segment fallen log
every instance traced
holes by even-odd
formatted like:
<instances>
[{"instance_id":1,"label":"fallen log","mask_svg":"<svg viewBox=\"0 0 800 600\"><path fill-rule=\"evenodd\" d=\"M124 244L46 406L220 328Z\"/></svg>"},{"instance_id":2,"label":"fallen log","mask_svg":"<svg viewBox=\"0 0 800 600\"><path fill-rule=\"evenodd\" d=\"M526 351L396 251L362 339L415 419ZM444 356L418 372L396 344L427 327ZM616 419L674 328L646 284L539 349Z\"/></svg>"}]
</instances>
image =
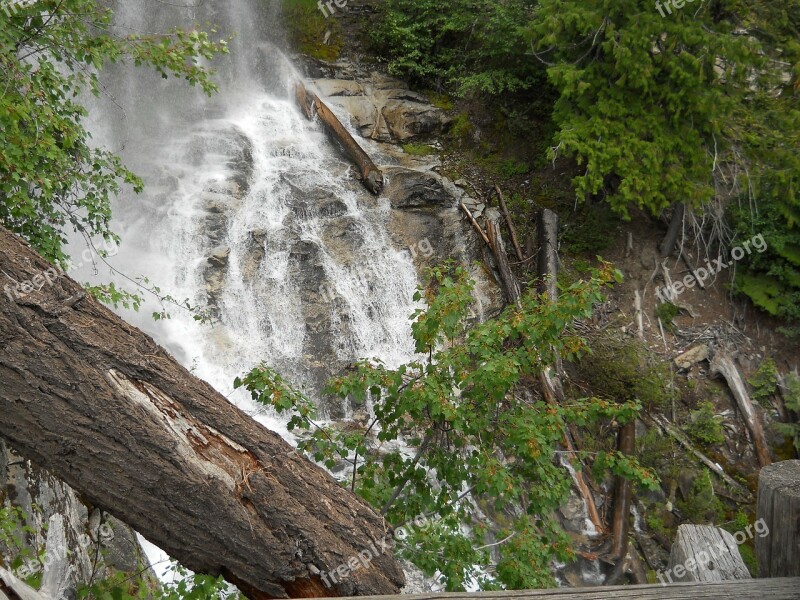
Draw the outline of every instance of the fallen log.
<instances>
[{"instance_id":1,"label":"fallen log","mask_svg":"<svg viewBox=\"0 0 800 600\"><path fill-rule=\"evenodd\" d=\"M519 306L520 302L521 293L519 285L509 263L505 247L499 227L498 222L486 217L487 235L506 293L509 304L515 304Z\"/></svg>"},{"instance_id":2,"label":"fallen log","mask_svg":"<svg viewBox=\"0 0 800 600\"><path fill-rule=\"evenodd\" d=\"M0 226L0 285L11 284L0 297L0 433L19 453L64 480L92 504L127 523L193 571L223 576L253 599L397 593L405 578L388 548L382 548L388 526L366 503L340 486L331 476L299 454L277 434L261 426L204 382L193 376L150 338L89 297L80 286L64 274L52 275L51 266L17 237ZM381 548L365 566L341 568L366 549ZM324 576L339 569L339 576L328 583Z\"/></svg>"},{"instance_id":3,"label":"fallen log","mask_svg":"<svg viewBox=\"0 0 800 600\"><path fill-rule=\"evenodd\" d=\"M763 467L771 464L769 449L763 428L738 370L729 356L718 352L711 361L710 370L711 374L719 374L725 379L734 396L745 424L752 437L759 466Z\"/></svg>"},{"instance_id":4,"label":"fallen log","mask_svg":"<svg viewBox=\"0 0 800 600\"><path fill-rule=\"evenodd\" d=\"M518 261L523 262L525 258L520 247L513 222L507 207L501 189L496 184L494 188L498 196L500 206L508 228Z\"/></svg>"},{"instance_id":5,"label":"fallen log","mask_svg":"<svg viewBox=\"0 0 800 600\"><path fill-rule=\"evenodd\" d=\"M658 415L648 416L641 413L640 418L648 425L654 425L658 427L665 433L673 437L681 445L690 452L724 482L728 485L730 489L741 495L735 500L745 502L750 496L750 492L743 486L730 477L722 468L720 465L710 459L698 450L688 439L685 435L670 424L665 418Z\"/></svg>"},{"instance_id":6,"label":"fallen log","mask_svg":"<svg viewBox=\"0 0 800 600\"><path fill-rule=\"evenodd\" d=\"M491 250L491 243L486 233L474 217L469 209L462 203L459 204L463 212L465 213L476 232L477 232Z\"/></svg>"},{"instance_id":7,"label":"fallen log","mask_svg":"<svg viewBox=\"0 0 800 600\"><path fill-rule=\"evenodd\" d=\"M382 173L369 156L356 141L330 109L318 96L306 90L302 83L298 82L295 87L295 93L296 101L307 118L311 120L316 113L329 136L341 145L348 157L355 163L359 170L362 182L367 189L374 194L380 194L383 188L384 181Z\"/></svg>"}]
</instances>

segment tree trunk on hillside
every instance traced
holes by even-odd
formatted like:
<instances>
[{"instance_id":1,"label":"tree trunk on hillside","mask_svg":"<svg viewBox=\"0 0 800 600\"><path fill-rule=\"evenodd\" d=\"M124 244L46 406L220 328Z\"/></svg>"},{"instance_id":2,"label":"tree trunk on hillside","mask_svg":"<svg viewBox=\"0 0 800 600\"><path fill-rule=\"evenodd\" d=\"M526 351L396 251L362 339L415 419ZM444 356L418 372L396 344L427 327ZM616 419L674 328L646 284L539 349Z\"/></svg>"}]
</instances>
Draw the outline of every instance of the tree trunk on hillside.
<instances>
[{"instance_id":1,"label":"tree trunk on hillside","mask_svg":"<svg viewBox=\"0 0 800 600\"><path fill-rule=\"evenodd\" d=\"M720 374L726 381L733 394L743 420L752 437L756 456L761 468L772 463L769 450L769 446L757 413L750 398L743 380L732 359L728 356L718 352L711 361L710 370L711 374Z\"/></svg>"},{"instance_id":2,"label":"tree trunk on hillside","mask_svg":"<svg viewBox=\"0 0 800 600\"><path fill-rule=\"evenodd\" d=\"M252 598L385 594L396 593L405 580L388 547L382 552L389 527L367 504L341 487L332 477L297 453L279 435L264 428L178 364L150 338L86 295L79 285L50 266L17 237L0 227L0 347L0 433L23 455L62 478L89 501L126 522L192 570L225 576ZM350 559L372 548L376 555L361 563ZM333 581L327 574L350 561Z\"/></svg>"},{"instance_id":3,"label":"tree trunk on hillside","mask_svg":"<svg viewBox=\"0 0 800 600\"><path fill-rule=\"evenodd\" d=\"M538 275L542 279L541 290L546 292L551 301L556 302L558 295L557 280L559 263L558 254L558 240L559 218L556 212L546 208L538 210L537 221L538 255Z\"/></svg>"}]
</instances>

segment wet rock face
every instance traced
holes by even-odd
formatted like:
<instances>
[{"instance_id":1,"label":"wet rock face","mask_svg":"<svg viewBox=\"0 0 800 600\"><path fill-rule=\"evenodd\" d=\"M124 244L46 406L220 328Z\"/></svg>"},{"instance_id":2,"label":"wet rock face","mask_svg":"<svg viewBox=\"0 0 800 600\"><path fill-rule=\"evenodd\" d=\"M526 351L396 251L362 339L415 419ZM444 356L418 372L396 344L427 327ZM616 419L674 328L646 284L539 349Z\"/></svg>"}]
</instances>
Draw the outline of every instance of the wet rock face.
<instances>
[{"instance_id":1,"label":"wet rock face","mask_svg":"<svg viewBox=\"0 0 800 600\"><path fill-rule=\"evenodd\" d=\"M353 65L343 63L325 68L316 65L306 70L316 76L323 75L313 81L325 101L340 108L350 116L352 124L362 136L376 141L402 143L420 137L438 136L449 123L449 119L441 109L432 106L424 96L410 90L404 82L376 72L367 73Z\"/></svg>"},{"instance_id":2,"label":"wet rock face","mask_svg":"<svg viewBox=\"0 0 800 600\"><path fill-rule=\"evenodd\" d=\"M63 544L67 551L62 563L56 558L45 560L46 566L37 561L27 560L14 574L23 579L30 575L44 574L43 589L56 590L66 598L75 598L78 586L100 580L117 570L134 575L139 573L148 563L132 529L112 516L86 504L68 485L20 457L0 439L0 506L14 505L22 509L29 524L36 533L32 541L30 536L20 536L35 554L46 549L50 554L56 546ZM18 555L19 549L0 547L0 554L8 558ZM62 530L61 536L54 535L56 529Z\"/></svg>"}]
</instances>

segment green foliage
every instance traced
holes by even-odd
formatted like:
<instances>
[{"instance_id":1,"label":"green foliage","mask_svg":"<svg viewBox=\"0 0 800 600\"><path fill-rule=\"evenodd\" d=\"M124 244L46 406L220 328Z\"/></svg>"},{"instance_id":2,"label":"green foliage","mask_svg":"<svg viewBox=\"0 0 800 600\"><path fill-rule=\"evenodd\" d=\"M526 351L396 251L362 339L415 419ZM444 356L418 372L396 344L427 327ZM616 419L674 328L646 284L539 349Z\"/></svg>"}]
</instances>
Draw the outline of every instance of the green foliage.
<instances>
[{"instance_id":1,"label":"green foliage","mask_svg":"<svg viewBox=\"0 0 800 600\"><path fill-rule=\"evenodd\" d=\"M338 21L333 15L326 18L318 6L318 0L283 0L283 12L285 24L292 44L299 52L315 58L328 61L335 60L341 51L342 43L341 29Z\"/></svg>"},{"instance_id":2,"label":"green foliage","mask_svg":"<svg viewBox=\"0 0 800 600\"><path fill-rule=\"evenodd\" d=\"M603 398L619 402L639 402L648 410L670 406L676 393L668 364L651 355L646 346L628 338L603 337L592 340L592 351L581 358L577 366L580 379L590 385L593 393Z\"/></svg>"},{"instance_id":3,"label":"green foliage","mask_svg":"<svg viewBox=\"0 0 800 600\"><path fill-rule=\"evenodd\" d=\"M430 155L436 153L436 149L426 144L412 143L402 144L402 148L405 153L414 156L425 156Z\"/></svg>"},{"instance_id":4,"label":"green foliage","mask_svg":"<svg viewBox=\"0 0 800 600\"><path fill-rule=\"evenodd\" d=\"M762 252L753 252L737 271L733 290L749 297L757 306L768 313L785 319L794 324L800 323L800 207L793 205L792 198L788 194L779 198L770 195L759 203L755 211L740 205L734 205L729 212L740 239L749 239L755 234L762 235L767 249ZM800 144L800 138L795 144Z\"/></svg>"},{"instance_id":5,"label":"green foliage","mask_svg":"<svg viewBox=\"0 0 800 600\"><path fill-rule=\"evenodd\" d=\"M706 446L711 446L725 443L725 437L721 417L717 416L715 410L714 405L708 401L703 401L697 411L692 412L690 416L690 420L684 429L690 438L699 444Z\"/></svg>"},{"instance_id":6,"label":"green foliage","mask_svg":"<svg viewBox=\"0 0 800 600\"><path fill-rule=\"evenodd\" d=\"M526 393L525 381L559 358L571 361L585 352L585 343L569 327L577 319L588 317L604 286L617 276L607 264L585 281L563 288L557 303L529 292L518 307L508 307L498 318L468 328L473 283L463 268L442 267L428 271L429 283L414 296L417 301L425 300L428 308L416 311L412 328L418 358L393 370L377 360L358 362L349 373L330 382L328 392L370 406L374 418L362 429L336 433L315 423L314 406L267 367L257 368L234 384L246 388L255 400L293 413L289 428L316 429L312 437L301 442L301 449L329 465L344 459L356 466L350 486L376 507L382 507L389 521L397 526L421 515L433 516L436 527L414 533L401 547L401 552L430 574L440 570L450 590L462 589L470 577L486 588L501 584L518 589L553 585L549 567L554 556L564 560L570 554L568 541L551 515L565 499L570 486L570 475L552 461L567 422L579 425L612 418L624 423L635 417L640 406L635 402L612 402L596 398L576 400L565 405L551 405ZM596 459L602 468L652 486L656 481L632 459L614 452L600 452ZM490 531L475 508L482 505L482 514L503 514ZM397 447L402 438L413 448L410 456Z\"/></svg>"},{"instance_id":7,"label":"green foliage","mask_svg":"<svg viewBox=\"0 0 800 600\"><path fill-rule=\"evenodd\" d=\"M511 158L504 158L499 154L491 154L485 157L480 157L475 160L476 163L485 169L491 174L495 175L503 179L509 179L518 175L524 175L530 171L530 167L524 162Z\"/></svg>"},{"instance_id":8,"label":"green foliage","mask_svg":"<svg viewBox=\"0 0 800 600\"><path fill-rule=\"evenodd\" d=\"M777 367L773 359L767 358L761 362L756 372L747 380L752 388L751 394L752 398L756 400L764 407L771 408L770 398L776 393L778 386L778 374Z\"/></svg>"},{"instance_id":9,"label":"green foliage","mask_svg":"<svg viewBox=\"0 0 800 600\"><path fill-rule=\"evenodd\" d=\"M595 256L610 247L616 239L620 223L619 216L613 213L606 204L599 204L583 205L568 216L563 229L562 240L564 250L571 254Z\"/></svg>"},{"instance_id":10,"label":"green foliage","mask_svg":"<svg viewBox=\"0 0 800 600\"><path fill-rule=\"evenodd\" d=\"M524 35L524 27L535 4L534 0L511 0L504 2L489 0L470 0L463 2L443 3L432 0L388 0L384 3L382 17L373 31L372 38L379 52L388 59L390 73L432 84L437 89L448 88L455 93L479 92L494 95L510 91L526 90L544 84L546 80L543 68L528 56L529 45Z\"/></svg>"},{"instance_id":11,"label":"green foliage","mask_svg":"<svg viewBox=\"0 0 800 600\"><path fill-rule=\"evenodd\" d=\"M672 332L675 328L673 321L680 311L679 308L670 302L661 302L655 306L655 316L660 319L665 328Z\"/></svg>"},{"instance_id":12,"label":"green foliage","mask_svg":"<svg viewBox=\"0 0 800 600\"><path fill-rule=\"evenodd\" d=\"M116 242L117 238L110 228L110 201L124 183L139 193L142 189L142 182L123 165L118 157L103 149L94 148L83 123L87 113L77 99L84 90L99 94L100 86L97 73L108 63L130 60L137 65L149 65L165 78L171 75L183 78L210 94L216 89L207 70L198 63L227 50L224 42L212 42L206 32L175 30L163 35L132 34L120 39L109 34L112 14L106 4L92 0L41 0L30 5L21 5L10 17L0 16L0 68L3 72L3 93L0 97L0 223L24 237L46 258L53 262L64 262L65 231L69 228Z\"/></svg>"},{"instance_id":13,"label":"green foliage","mask_svg":"<svg viewBox=\"0 0 800 600\"><path fill-rule=\"evenodd\" d=\"M117 571L108 577L90 585L84 585L79 588L77 596L78 600L244 600L244 596L224 581L223 577L191 573L174 561L170 567L170 581L155 589L140 573L132 575Z\"/></svg>"},{"instance_id":14,"label":"green foliage","mask_svg":"<svg viewBox=\"0 0 800 600\"><path fill-rule=\"evenodd\" d=\"M784 378L784 384L786 387L784 393L786 408L792 411L800 417L800 377L794 374L787 374ZM780 423L775 425L779 431L793 440L794 446L799 456L800 454L800 422L796 423Z\"/></svg>"},{"instance_id":15,"label":"green foliage","mask_svg":"<svg viewBox=\"0 0 800 600\"><path fill-rule=\"evenodd\" d=\"M663 435L657 427L649 429L646 434L637 439L637 457L642 465L655 471L662 481L673 480L677 478L681 468L688 464L685 458L685 453L671 436Z\"/></svg>"},{"instance_id":16,"label":"green foliage","mask_svg":"<svg viewBox=\"0 0 800 600\"><path fill-rule=\"evenodd\" d=\"M792 98L798 69L797 0L780 3L730 1L702 3L689 10L675 10L664 19L649 0L591 3L580 0L541 0L530 24L530 39L540 59L548 63L550 80L560 93L553 115L559 128L552 153L574 157L585 169L573 181L580 198L603 193L615 209L626 215L630 204L644 207L656 214L676 201L696 207L713 198L715 171L736 163L763 187L772 186L771 195L793 197L799 165L790 148L796 147L798 104ZM784 69L792 71L788 81L781 81ZM769 171L780 164L781 173L774 177ZM772 62L777 58L788 63L789 67Z\"/></svg>"},{"instance_id":17,"label":"green foliage","mask_svg":"<svg viewBox=\"0 0 800 600\"><path fill-rule=\"evenodd\" d=\"M725 514L725 507L714 492L710 472L704 468L702 473L695 479L689 497L684 501L676 502L677 507L683 514L685 522L700 524L713 524L719 521Z\"/></svg>"},{"instance_id":18,"label":"green foliage","mask_svg":"<svg viewBox=\"0 0 800 600\"><path fill-rule=\"evenodd\" d=\"M38 532L28 524L28 517L20 507L14 506L0 506L0 564L13 572L17 572L28 562L34 559L43 560L44 547L36 543L36 536ZM24 578L26 583L37 589L41 582L41 574L37 573Z\"/></svg>"}]
</instances>

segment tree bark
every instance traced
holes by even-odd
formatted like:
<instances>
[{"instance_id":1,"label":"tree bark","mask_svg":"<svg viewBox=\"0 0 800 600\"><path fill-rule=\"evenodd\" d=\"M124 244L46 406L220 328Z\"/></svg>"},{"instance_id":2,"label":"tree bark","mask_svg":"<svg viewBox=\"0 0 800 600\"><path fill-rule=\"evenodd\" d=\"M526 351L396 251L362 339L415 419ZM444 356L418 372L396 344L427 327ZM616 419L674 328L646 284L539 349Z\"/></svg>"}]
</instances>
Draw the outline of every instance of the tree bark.
<instances>
[{"instance_id":1,"label":"tree bark","mask_svg":"<svg viewBox=\"0 0 800 600\"><path fill-rule=\"evenodd\" d=\"M660 246L660 254L662 258L669 256L672 252L677 242L678 237L682 230L685 211L685 207L682 203L675 206L670 222L667 233L664 238Z\"/></svg>"},{"instance_id":2,"label":"tree bark","mask_svg":"<svg viewBox=\"0 0 800 600\"><path fill-rule=\"evenodd\" d=\"M488 218L486 219L487 229L487 236L496 261L499 272L505 288L507 297L509 304L514 304L519 306L520 302L521 293L519 285L510 266L498 222Z\"/></svg>"},{"instance_id":3,"label":"tree bark","mask_svg":"<svg viewBox=\"0 0 800 600\"><path fill-rule=\"evenodd\" d=\"M614 509L612 523L612 538L611 555L621 561L626 557L628 550L629 520L631 497L631 484L630 480L617 475L615 484L614 503ZM627 456L632 456L635 452L635 423L631 422L622 426L618 434L618 451Z\"/></svg>"},{"instance_id":4,"label":"tree bark","mask_svg":"<svg viewBox=\"0 0 800 600\"><path fill-rule=\"evenodd\" d=\"M336 142L340 143L348 157L355 163L359 170L364 186L371 192L377 195L383 190L383 174L368 155L355 140L325 103L320 100L318 96L306 90L304 86L298 82L295 88L295 95L298 104L308 119L312 119L314 114L318 116L330 137Z\"/></svg>"},{"instance_id":5,"label":"tree bark","mask_svg":"<svg viewBox=\"0 0 800 600\"><path fill-rule=\"evenodd\" d=\"M543 208L538 211L537 222L538 254L538 274L542 281L542 288L553 302L557 301L558 291L557 285L558 265L558 237L559 219L556 212Z\"/></svg>"},{"instance_id":6,"label":"tree bark","mask_svg":"<svg viewBox=\"0 0 800 600\"><path fill-rule=\"evenodd\" d=\"M79 285L50 266L17 237L0 227L0 339L0 433L23 455L48 470L82 493L88 501L126 522L192 570L224 576L252 598L309 597L396 593L405 580L388 547L357 568L349 567L328 589L322 577L369 548L382 548L389 527L366 503L344 489L327 473L301 456L275 432L269 431L228 402L223 396L188 372L150 338L86 295Z\"/></svg>"},{"instance_id":7,"label":"tree bark","mask_svg":"<svg viewBox=\"0 0 800 600\"><path fill-rule=\"evenodd\" d=\"M517 258L522 263L525 259L519 244L514 225L507 207L501 189L495 184L495 190L498 196L499 203L504 217L509 230L513 246L515 250Z\"/></svg>"}]
</instances>

